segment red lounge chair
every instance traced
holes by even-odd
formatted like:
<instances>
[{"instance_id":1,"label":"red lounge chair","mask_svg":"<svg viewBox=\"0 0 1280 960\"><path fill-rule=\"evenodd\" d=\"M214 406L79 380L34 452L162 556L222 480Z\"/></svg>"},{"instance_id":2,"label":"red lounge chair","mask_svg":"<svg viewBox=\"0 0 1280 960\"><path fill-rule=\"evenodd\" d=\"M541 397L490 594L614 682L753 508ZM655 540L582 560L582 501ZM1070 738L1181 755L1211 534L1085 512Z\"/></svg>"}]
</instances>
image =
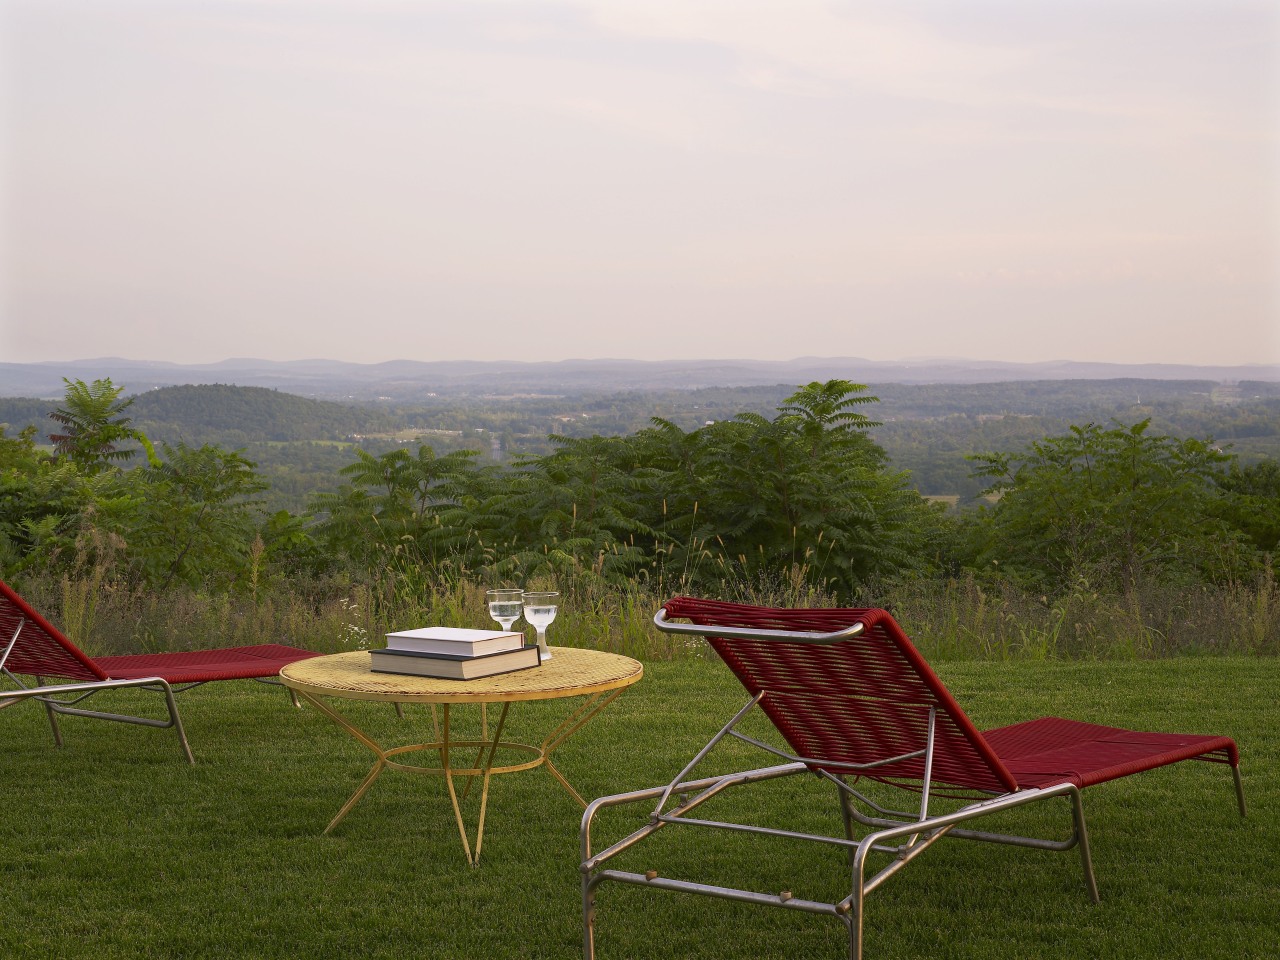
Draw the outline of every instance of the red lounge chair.
<instances>
[{"instance_id":1,"label":"red lounge chair","mask_svg":"<svg viewBox=\"0 0 1280 960\"><path fill-rule=\"evenodd\" d=\"M318 654L303 649L275 644L183 652L90 658L30 606L4 582L0 582L0 670L20 689L0 691L0 709L31 698L45 705L57 746L63 745L56 715L63 714L175 729L187 759L194 763L174 697L176 684L178 692L213 680L254 679L268 682L286 665ZM163 720L86 710L75 705L105 690L136 687L164 693L169 719ZM19 674L35 677L36 687L29 687L18 678ZM44 678L66 679L73 682L44 686Z\"/></svg>"},{"instance_id":2,"label":"red lounge chair","mask_svg":"<svg viewBox=\"0 0 1280 960\"><path fill-rule=\"evenodd\" d=\"M596 889L606 880L713 896L834 916L847 926L850 958L861 958L864 897L945 835L1057 851L1079 846L1088 892L1098 901L1081 801L1082 788L1190 758L1231 765L1240 814L1246 814L1236 744L1227 737L1138 732L1056 718L1044 718L980 733L888 613L878 609L781 610L680 597L667 602L654 619L663 631L706 636L752 697L668 785L597 799L583 813L581 844L585 958L593 960ZM801 899L788 892L759 892L605 868L607 862L659 830L674 825L696 825L834 844L846 848L852 873L851 894L835 904ZM837 787L845 835L836 837L698 818L694 810L726 788L802 773L819 776ZM1072 809L1072 835L1061 841L979 832L958 825L1032 801L1065 796ZM767 751L785 763L720 776L687 779L696 765L727 735ZM596 854L591 853L592 820L601 808L657 799L647 824ZM904 788L920 798L917 811L890 810L853 787L860 780ZM767 716L791 750L781 750L733 728L757 706ZM886 854L890 861L867 878L869 858ZM929 810L938 797L960 801L944 813Z\"/></svg>"}]
</instances>

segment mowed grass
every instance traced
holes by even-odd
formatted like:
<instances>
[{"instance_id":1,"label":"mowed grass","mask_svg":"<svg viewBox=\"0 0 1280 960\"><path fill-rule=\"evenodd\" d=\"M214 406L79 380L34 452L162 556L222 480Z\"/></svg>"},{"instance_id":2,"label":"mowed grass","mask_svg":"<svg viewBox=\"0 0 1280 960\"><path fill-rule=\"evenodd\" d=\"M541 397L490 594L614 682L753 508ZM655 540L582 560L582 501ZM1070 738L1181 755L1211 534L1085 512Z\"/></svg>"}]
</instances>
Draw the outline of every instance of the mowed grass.
<instances>
[{"instance_id":1,"label":"mowed grass","mask_svg":"<svg viewBox=\"0 0 1280 960\"><path fill-rule=\"evenodd\" d=\"M65 717L65 749L54 749L43 712L29 703L0 713L5 786L0 807L0 956L12 958L254 957L361 958L561 958L581 955L577 805L541 769L493 780L481 866L473 871L464 860L443 783L437 778L386 773L332 836L321 831L370 768L370 754L313 709L295 710L281 691L246 682L210 685L181 696L197 766L183 762L173 733ZM1270 658L1198 658L1140 662L940 664L940 673L980 727L1050 714L1140 728L1228 734L1240 743L1250 816L1240 820L1227 768L1191 762L1089 789L1084 796L1103 903L1093 906L1083 889L1078 856L945 840L869 897L865 939L869 958L1152 957L1272 957L1280 937L1280 664ZM745 698L725 668L708 660L646 664L646 676L560 750L558 765L587 797L658 784L673 774ZM606 884L599 891L597 945L600 958L842 957L844 928L833 919ZM789 841L755 842L720 832L669 829L627 866L711 881L733 880L814 898L841 897L848 884L839 852ZM794 778L724 802L727 813L752 811L774 823L839 830L833 791L818 780ZM386 705L346 703L341 708L386 743L429 739L429 713L413 707L402 721ZM535 743L559 721L568 703L513 707L509 735ZM1065 802L1020 814L1006 826L1062 837L1068 820ZM597 848L636 821L612 814L600 821ZM743 758L736 747L720 766ZM465 802L473 824L477 797Z\"/></svg>"}]
</instances>

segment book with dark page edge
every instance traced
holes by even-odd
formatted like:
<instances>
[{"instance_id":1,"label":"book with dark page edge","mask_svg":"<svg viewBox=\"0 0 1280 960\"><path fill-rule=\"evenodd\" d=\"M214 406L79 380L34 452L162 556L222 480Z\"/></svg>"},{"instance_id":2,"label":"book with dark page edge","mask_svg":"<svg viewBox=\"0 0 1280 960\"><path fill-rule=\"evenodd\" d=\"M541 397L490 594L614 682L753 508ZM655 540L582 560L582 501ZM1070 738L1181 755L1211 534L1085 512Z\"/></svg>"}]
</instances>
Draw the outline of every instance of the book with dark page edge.
<instances>
[{"instance_id":1,"label":"book with dark page edge","mask_svg":"<svg viewBox=\"0 0 1280 960\"><path fill-rule=\"evenodd\" d=\"M445 679L468 680L536 667L540 664L537 645L529 645L519 649L477 656L454 656L388 649L370 651L372 672L421 676Z\"/></svg>"}]
</instances>

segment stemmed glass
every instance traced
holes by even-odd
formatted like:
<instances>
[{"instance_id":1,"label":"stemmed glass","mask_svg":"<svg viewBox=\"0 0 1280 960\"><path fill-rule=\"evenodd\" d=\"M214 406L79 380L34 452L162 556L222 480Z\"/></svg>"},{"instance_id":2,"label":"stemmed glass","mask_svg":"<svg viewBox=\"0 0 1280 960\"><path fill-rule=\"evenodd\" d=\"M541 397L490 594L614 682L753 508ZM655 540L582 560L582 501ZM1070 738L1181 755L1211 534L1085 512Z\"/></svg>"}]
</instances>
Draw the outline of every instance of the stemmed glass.
<instances>
[{"instance_id":1,"label":"stemmed glass","mask_svg":"<svg viewBox=\"0 0 1280 960\"><path fill-rule=\"evenodd\" d=\"M520 589L495 589L486 591L486 596L490 617L499 623L505 632L512 632L512 626L521 616L524 591Z\"/></svg>"},{"instance_id":2,"label":"stemmed glass","mask_svg":"<svg viewBox=\"0 0 1280 960\"><path fill-rule=\"evenodd\" d=\"M524 592L523 597L523 613L526 621L534 627L537 632L537 643L539 650L540 661L550 660L552 656L546 642L546 629L556 619L559 592Z\"/></svg>"}]
</instances>

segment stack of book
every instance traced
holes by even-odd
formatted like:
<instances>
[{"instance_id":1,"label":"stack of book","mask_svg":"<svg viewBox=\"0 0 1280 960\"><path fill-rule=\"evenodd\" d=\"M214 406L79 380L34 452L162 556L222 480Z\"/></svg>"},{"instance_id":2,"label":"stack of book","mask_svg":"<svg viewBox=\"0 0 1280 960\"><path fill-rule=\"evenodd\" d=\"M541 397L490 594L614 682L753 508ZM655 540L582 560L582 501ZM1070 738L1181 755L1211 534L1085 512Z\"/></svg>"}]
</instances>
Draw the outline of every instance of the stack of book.
<instances>
[{"instance_id":1,"label":"stack of book","mask_svg":"<svg viewBox=\"0 0 1280 960\"><path fill-rule=\"evenodd\" d=\"M450 679L467 680L539 666L537 645L526 645L523 633L440 627L430 627L386 634L387 648L371 650L372 671Z\"/></svg>"}]
</instances>

